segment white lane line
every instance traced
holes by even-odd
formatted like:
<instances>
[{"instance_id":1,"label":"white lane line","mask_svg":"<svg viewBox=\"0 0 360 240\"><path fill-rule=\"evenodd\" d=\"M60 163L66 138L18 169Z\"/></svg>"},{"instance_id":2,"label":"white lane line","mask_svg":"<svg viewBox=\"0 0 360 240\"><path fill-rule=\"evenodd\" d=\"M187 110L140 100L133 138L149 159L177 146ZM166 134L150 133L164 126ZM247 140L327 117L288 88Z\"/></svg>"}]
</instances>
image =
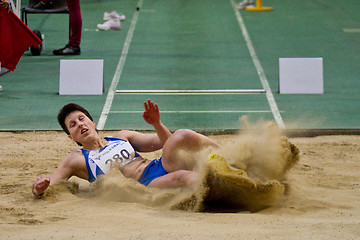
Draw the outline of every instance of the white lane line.
<instances>
[{"instance_id":1,"label":"white lane line","mask_svg":"<svg viewBox=\"0 0 360 240\"><path fill-rule=\"evenodd\" d=\"M360 33L360 28L351 28L353 29L349 28L343 28L343 31L346 33Z\"/></svg>"},{"instance_id":2,"label":"white lane line","mask_svg":"<svg viewBox=\"0 0 360 240\"><path fill-rule=\"evenodd\" d=\"M88 32L94 31L98 32L100 30L98 29L92 29L86 28L84 29L85 33L86 31L90 31Z\"/></svg>"},{"instance_id":3,"label":"white lane line","mask_svg":"<svg viewBox=\"0 0 360 240\"><path fill-rule=\"evenodd\" d=\"M218 111L214 110L215 111L161 111L161 114L166 113L272 113L271 111L267 110L228 110L222 110ZM135 114L143 113L143 111L110 111L110 113L119 114Z\"/></svg>"},{"instance_id":4,"label":"white lane line","mask_svg":"<svg viewBox=\"0 0 360 240\"><path fill-rule=\"evenodd\" d=\"M97 125L97 129L102 131L104 127L112 104L117 86L120 79L123 68L125 63L132 39L135 28L139 15L139 11L135 11L135 12L132 19L130 27L128 31L127 35L123 48L117 67L115 73L113 77L112 82L107 95L106 101L101 114ZM139 0L138 4L137 5L141 9L143 2L143 0Z\"/></svg>"},{"instance_id":5,"label":"white lane line","mask_svg":"<svg viewBox=\"0 0 360 240\"><path fill-rule=\"evenodd\" d=\"M211 89L209 90L116 90L116 94L140 94L161 95L198 95L205 94L209 95L216 94L255 94L266 93L264 89L215 89Z\"/></svg>"},{"instance_id":6,"label":"white lane line","mask_svg":"<svg viewBox=\"0 0 360 240\"><path fill-rule=\"evenodd\" d=\"M269 84L261 64L258 58L250 37L247 30L243 19L240 13L235 7L235 2L234 0L230 0L230 2L233 8L240 27L250 53L252 59L255 66L262 85L266 92L266 96L272 112L276 123L277 123L280 128L286 128L286 127L283 121L279 110L273 95Z\"/></svg>"}]
</instances>

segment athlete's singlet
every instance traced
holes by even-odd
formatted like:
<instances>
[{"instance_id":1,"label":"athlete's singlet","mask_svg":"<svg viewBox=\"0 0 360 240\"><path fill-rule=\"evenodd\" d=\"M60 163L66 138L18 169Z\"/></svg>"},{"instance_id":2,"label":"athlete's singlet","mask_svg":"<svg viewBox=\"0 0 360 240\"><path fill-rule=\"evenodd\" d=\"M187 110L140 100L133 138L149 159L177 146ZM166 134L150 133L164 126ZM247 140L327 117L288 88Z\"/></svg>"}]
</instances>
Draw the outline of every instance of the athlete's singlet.
<instances>
[{"instance_id":1,"label":"athlete's singlet","mask_svg":"<svg viewBox=\"0 0 360 240\"><path fill-rule=\"evenodd\" d=\"M89 176L88 182L92 182L95 181L99 175L106 174L110 172L112 164L116 162L122 166L128 164L136 158L140 156L134 149L131 144L127 141L121 139L109 137L104 138L109 141L105 147L98 150L91 150L79 149L83 154L85 158L87 168Z\"/></svg>"}]
</instances>

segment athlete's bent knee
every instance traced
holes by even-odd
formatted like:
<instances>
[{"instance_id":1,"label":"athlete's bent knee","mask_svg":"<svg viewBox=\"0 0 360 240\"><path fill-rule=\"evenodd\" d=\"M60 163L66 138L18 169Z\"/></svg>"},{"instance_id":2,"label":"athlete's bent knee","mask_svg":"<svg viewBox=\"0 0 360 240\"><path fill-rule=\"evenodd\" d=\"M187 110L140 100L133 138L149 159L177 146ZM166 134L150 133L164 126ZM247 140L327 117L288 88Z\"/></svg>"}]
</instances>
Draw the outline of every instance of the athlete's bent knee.
<instances>
[{"instance_id":1,"label":"athlete's bent knee","mask_svg":"<svg viewBox=\"0 0 360 240\"><path fill-rule=\"evenodd\" d=\"M196 138L197 136L196 132L192 131L194 130L186 129L179 129L173 133L172 137L178 140L179 141L186 141L191 140Z\"/></svg>"}]
</instances>

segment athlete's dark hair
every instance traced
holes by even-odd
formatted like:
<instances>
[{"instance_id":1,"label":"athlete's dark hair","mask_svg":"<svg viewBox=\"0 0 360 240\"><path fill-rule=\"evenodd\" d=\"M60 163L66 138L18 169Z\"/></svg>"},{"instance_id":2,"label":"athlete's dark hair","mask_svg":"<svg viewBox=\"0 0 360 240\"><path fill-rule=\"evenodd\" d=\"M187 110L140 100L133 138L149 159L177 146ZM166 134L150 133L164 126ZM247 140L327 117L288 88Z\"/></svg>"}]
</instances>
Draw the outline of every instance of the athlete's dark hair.
<instances>
[{"instance_id":1,"label":"athlete's dark hair","mask_svg":"<svg viewBox=\"0 0 360 240\"><path fill-rule=\"evenodd\" d=\"M65 122L65 118L71 113L75 111L79 111L84 113L90 120L94 122L91 116L87 110L79 105L74 103L70 103L70 104L65 105L60 111L57 118L60 125L65 132L69 135L70 135L70 133L66 126Z\"/></svg>"}]
</instances>

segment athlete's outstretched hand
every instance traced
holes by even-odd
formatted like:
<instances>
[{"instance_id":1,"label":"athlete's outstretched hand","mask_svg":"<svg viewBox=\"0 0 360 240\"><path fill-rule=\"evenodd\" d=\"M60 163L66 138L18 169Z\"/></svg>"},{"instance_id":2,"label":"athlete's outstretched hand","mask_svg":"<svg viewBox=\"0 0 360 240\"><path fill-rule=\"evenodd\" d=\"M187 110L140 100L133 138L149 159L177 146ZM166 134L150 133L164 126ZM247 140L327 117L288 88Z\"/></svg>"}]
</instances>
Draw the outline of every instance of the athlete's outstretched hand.
<instances>
[{"instance_id":1,"label":"athlete's outstretched hand","mask_svg":"<svg viewBox=\"0 0 360 240\"><path fill-rule=\"evenodd\" d=\"M33 190L32 191L35 196L41 196L48 187L50 184L50 179L42 176L38 178L37 178L33 186Z\"/></svg>"},{"instance_id":2,"label":"athlete's outstretched hand","mask_svg":"<svg viewBox=\"0 0 360 240\"><path fill-rule=\"evenodd\" d=\"M144 107L145 109L142 115L145 121L149 124L151 124L151 125L160 123L160 114L158 105L153 102L149 99L145 102L144 103Z\"/></svg>"}]
</instances>

